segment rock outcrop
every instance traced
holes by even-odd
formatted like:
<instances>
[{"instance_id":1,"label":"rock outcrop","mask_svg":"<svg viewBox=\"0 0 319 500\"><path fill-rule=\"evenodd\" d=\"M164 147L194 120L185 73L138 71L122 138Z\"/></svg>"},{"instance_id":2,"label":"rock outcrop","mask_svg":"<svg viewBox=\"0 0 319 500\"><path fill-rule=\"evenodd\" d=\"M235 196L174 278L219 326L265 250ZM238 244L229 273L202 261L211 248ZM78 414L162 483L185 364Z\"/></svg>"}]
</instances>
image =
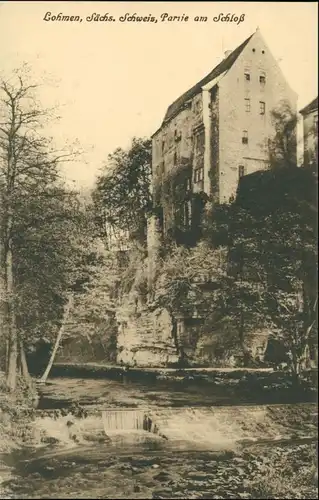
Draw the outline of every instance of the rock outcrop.
<instances>
[{"instance_id":1,"label":"rock outcrop","mask_svg":"<svg viewBox=\"0 0 319 500\"><path fill-rule=\"evenodd\" d=\"M177 362L178 358L172 334L172 323L168 312L164 309L158 309L151 311L145 306L142 308L135 307L128 301L117 310L117 319L119 327L117 342L117 363L132 366L167 366L168 364Z\"/></svg>"}]
</instances>

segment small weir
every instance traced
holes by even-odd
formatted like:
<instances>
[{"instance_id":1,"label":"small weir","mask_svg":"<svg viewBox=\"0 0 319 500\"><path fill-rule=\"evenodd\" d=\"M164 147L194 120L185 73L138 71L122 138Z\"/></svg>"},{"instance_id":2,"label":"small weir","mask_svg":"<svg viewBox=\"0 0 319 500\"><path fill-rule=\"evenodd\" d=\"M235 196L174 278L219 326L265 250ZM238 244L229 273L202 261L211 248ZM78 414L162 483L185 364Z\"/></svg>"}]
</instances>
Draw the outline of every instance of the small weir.
<instances>
[{"instance_id":1,"label":"small weir","mask_svg":"<svg viewBox=\"0 0 319 500\"><path fill-rule=\"evenodd\" d=\"M102 410L102 418L105 432L107 433L113 431L140 430L151 432L154 428L152 430L152 421L150 417L145 410L126 409L122 409L118 410L110 409L112 410Z\"/></svg>"},{"instance_id":2,"label":"small weir","mask_svg":"<svg viewBox=\"0 0 319 500\"><path fill-rule=\"evenodd\" d=\"M316 417L315 405L303 405L271 405L231 407L172 408L105 409L87 413L84 417L76 417L71 414L60 416L56 414L37 416L33 424L35 442L72 447L79 445L97 443L108 445L130 443L154 440L165 440L169 447L209 450L231 449L243 442L274 441L295 438L304 439L312 436Z\"/></svg>"},{"instance_id":3,"label":"small weir","mask_svg":"<svg viewBox=\"0 0 319 500\"><path fill-rule=\"evenodd\" d=\"M316 436L317 408L315 404L246 405L234 406L196 406L196 400L190 405L177 407L167 402L165 407L144 401L140 404L136 397L129 408L125 392L120 402L128 405L116 407L109 393L94 404L86 404L74 398L72 404L64 404L36 410L27 434L33 437L28 448L8 458L9 462L4 462L12 469L13 477L2 486L1 498L205 498L239 498L243 491L243 481L258 473L259 461L267 452L271 464L277 456L294 456L293 461L299 460L306 447L313 447ZM86 385L83 392L91 395L98 389L93 385L92 392Z\"/></svg>"}]
</instances>

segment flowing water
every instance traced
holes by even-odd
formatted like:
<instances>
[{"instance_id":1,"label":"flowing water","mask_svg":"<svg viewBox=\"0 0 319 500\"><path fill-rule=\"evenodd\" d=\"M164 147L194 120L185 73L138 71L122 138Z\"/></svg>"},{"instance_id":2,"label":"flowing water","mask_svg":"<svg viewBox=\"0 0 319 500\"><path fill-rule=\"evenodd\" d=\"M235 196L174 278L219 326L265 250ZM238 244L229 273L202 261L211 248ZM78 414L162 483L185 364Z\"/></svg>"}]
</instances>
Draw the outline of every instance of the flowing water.
<instances>
[{"instance_id":1,"label":"flowing water","mask_svg":"<svg viewBox=\"0 0 319 500\"><path fill-rule=\"evenodd\" d=\"M270 405L244 404L232 406L212 403L212 394L201 395L191 391L178 392L147 388L135 384L127 385L104 380L53 379L44 389L39 409L30 427L33 446L6 458L8 464L14 466L12 479L3 483L2 498L250 498L249 489L243 484L258 468L258 457L271 453L301 453L304 446L315 438L316 407L311 404ZM80 403L80 407L70 405Z\"/></svg>"}]
</instances>

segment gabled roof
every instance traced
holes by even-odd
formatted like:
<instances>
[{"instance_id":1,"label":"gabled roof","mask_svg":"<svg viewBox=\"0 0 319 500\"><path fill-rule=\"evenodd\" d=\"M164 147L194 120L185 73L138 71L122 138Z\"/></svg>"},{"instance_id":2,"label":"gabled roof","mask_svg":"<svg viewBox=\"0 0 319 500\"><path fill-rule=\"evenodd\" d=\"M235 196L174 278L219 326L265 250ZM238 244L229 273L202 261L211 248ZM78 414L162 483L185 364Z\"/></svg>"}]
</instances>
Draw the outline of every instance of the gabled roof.
<instances>
[{"instance_id":1,"label":"gabled roof","mask_svg":"<svg viewBox=\"0 0 319 500\"><path fill-rule=\"evenodd\" d=\"M301 114L304 115L305 115L313 111L318 110L318 96L306 106L302 109L300 111Z\"/></svg>"},{"instance_id":2,"label":"gabled roof","mask_svg":"<svg viewBox=\"0 0 319 500\"><path fill-rule=\"evenodd\" d=\"M171 120L182 108L186 103L188 101L201 91L202 86L205 85L222 74L230 69L252 37L252 35L248 38L239 46L233 51L223 60L207 75L200 81L171 104L168 108L162 124L162 125Z\"/></svg>"}]
</instances>

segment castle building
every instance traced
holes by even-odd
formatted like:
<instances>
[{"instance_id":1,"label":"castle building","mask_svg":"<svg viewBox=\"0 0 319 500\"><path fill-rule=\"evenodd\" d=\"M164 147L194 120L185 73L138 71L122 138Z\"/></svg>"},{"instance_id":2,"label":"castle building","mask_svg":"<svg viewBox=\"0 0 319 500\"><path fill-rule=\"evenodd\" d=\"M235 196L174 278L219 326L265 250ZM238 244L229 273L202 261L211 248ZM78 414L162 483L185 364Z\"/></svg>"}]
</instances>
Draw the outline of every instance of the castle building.
<instances>
[{"instance_id":1,"label":"castle building","mask_svg":"<svg viewBox=\"0 0 319 500\"><path fill-rule=\"evenodd\" d=\"M284 103L289 106L292 112L296 112L297 96L287 82L277 62L258 30L233 51L227 51L223 60L204 78L172 103L168 108L161 126L152 137L152 168L154 205L161 207L164 233L169 229L178 210L181 223L187 226L192 218L192 207L187 199L177 207L173 207L174 192L182 183L186 191L193 193L205 193L214 203L227 203L235 197L240 177L268 167L269 161L269 139L274 133L274 124L272 120L272 111ZM167 194L171 189L171 195Z\"/></svg>"}]
</instances>

